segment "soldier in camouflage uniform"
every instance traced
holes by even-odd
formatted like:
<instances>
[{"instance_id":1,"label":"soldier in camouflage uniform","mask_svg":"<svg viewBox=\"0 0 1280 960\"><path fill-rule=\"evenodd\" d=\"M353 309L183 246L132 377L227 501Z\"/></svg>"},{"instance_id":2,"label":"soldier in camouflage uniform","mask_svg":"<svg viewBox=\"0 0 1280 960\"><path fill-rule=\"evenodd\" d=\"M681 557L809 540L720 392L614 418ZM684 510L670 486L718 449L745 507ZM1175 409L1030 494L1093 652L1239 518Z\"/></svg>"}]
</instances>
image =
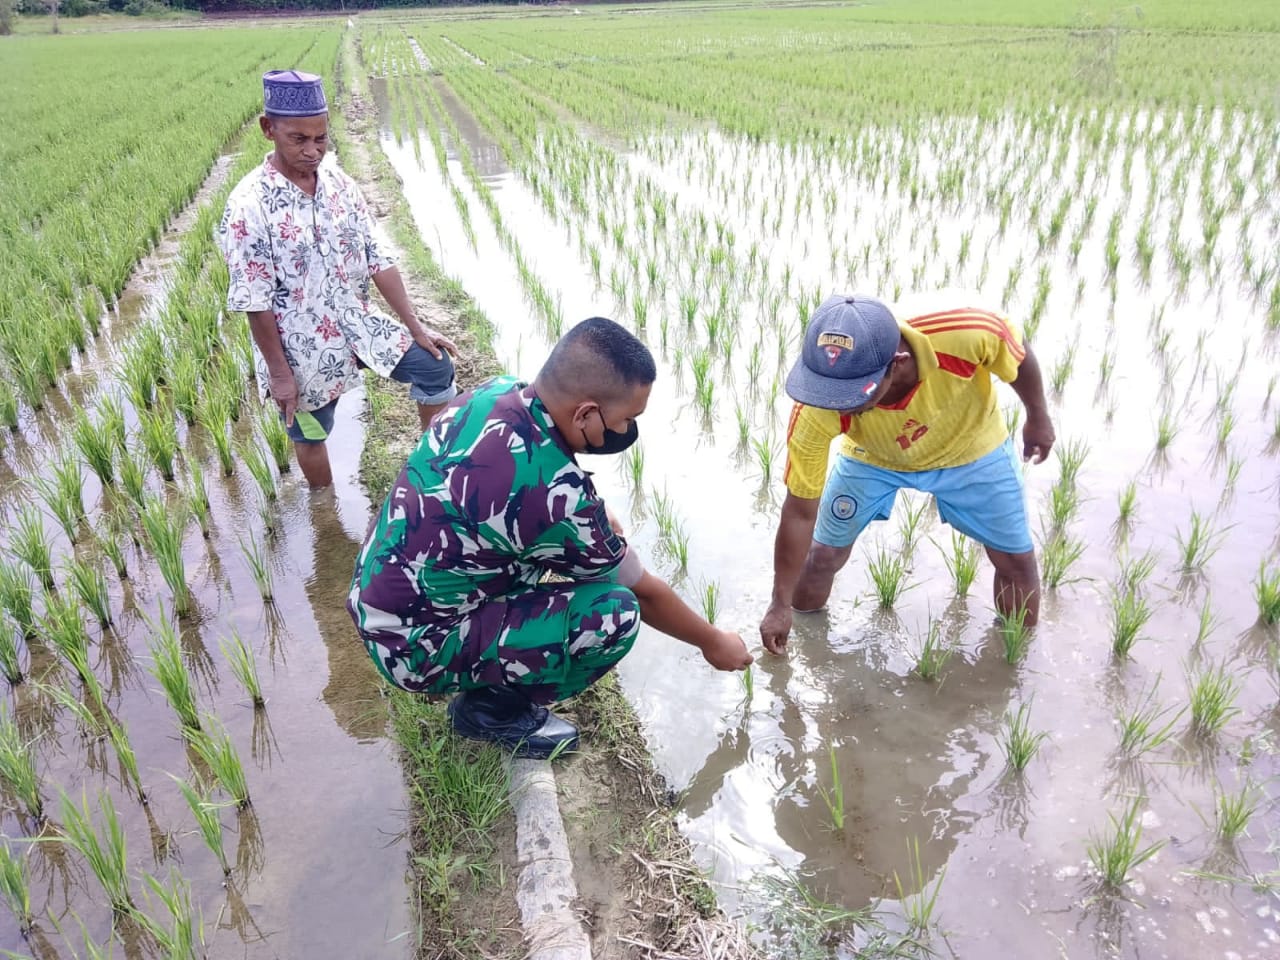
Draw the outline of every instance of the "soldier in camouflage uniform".
<instances>
[{"instance_id":1,"label":"soldier in camouflage uniform","mask_svg":"<svg viewBox=\"0 0 1280 960\"><path fill-rule=\"evenodd\" d=\"M454 729L468 737L498 741L526 756L544 756L577 743L577 729L548 711L546 706L577 694L604 675L632 648L641 620L696 646L718 669L743 669L751 660L739 635L714 628L688 607L666 584L648 572L617 532L575 453L618 453L634 442L656 369L646 347L614 322L594 317L576 326L560 340L532 385L502 376L459 398L437 417L392 489L358 559L348 605L368 651L386 680L406 690L437 694L460 692L449 705Z\"/></svg>"}]
</instances>

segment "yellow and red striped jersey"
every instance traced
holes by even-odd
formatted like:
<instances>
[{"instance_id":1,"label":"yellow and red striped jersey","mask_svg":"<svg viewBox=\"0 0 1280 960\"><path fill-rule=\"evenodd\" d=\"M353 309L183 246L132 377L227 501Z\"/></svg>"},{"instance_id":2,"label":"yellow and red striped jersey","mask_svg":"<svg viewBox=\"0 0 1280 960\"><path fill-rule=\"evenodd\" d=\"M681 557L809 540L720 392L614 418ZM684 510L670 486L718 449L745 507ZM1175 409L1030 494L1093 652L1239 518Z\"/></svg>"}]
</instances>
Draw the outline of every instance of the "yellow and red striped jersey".
<instances>
[{"instance_id":1,"label":"yellow and red striped jersey","mask_svg":"<svg viewBox=\"0 0 1280 960\"><path fill-rule=\"evenodd\" d=\"M925 308L923 304L913 310L893 308L902 334L915 357L920 381L906 397L891 407L880 406L858 416L796 404L788 428L785 482L792 495L807 499L818 499L824 487L832 439L843 435L842 454L890 470L923 471L970 463L995 450L1008 434L998 409L992 375L1012 383L1025 354L1020 329L999 312L979 307Z\"/></svg>"}]
</instances>

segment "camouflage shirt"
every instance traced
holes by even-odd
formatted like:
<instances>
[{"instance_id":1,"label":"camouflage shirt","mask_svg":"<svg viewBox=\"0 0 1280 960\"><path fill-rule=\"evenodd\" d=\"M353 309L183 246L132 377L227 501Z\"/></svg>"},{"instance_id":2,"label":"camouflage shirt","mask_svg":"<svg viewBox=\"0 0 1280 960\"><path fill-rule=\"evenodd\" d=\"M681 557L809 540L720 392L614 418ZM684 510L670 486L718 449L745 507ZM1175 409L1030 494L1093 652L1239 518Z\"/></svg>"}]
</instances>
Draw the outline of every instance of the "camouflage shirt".
<instances>
[{"instance_id":1,"label":"camouflage shirt","mask_svg":"<svg viewBox=\"0 0 1280 960\"><path fill-rule=\"evenodd\" d=\"M438 416L396 480L358 558L348 607L366 643L401 653L394 658L410 675L391 679L419 686L457 652L439 649L462 620L484 618L480 611L489 601L530 589L549 571L574 580L613 579L629 549L609 525L604 504L531 387L511 377L499 377L458 398Z\"/></svg>"}]
</instances>

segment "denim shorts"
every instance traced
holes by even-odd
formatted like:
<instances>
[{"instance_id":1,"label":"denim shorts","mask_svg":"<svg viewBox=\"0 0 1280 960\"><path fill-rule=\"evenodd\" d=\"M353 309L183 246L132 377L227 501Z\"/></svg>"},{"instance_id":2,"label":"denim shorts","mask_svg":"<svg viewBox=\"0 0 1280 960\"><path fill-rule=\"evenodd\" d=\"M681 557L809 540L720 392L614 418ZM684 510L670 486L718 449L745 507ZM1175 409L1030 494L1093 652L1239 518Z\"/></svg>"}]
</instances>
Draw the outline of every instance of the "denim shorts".
<instances>
[{"instance_id":1,"label":"denim shorts","mask_svg":"<svg viewBox=\"0 0 1280 960\"><path fill-rule=\"evenodd\" d=\"M442 358L438 360L417 342L413 342L400 361L390 374L391 379L410 385L409 397L420 405L433 405L446 403L457 395L453 363L448 353L442 350ZM338 397L325 406L309 412L296 411L293 425L287 429L289 437L296 443L323 443L332 431Z\"/></svg>"},{"instance_id":2,"label":"denim shorts","mask_svg":"<svg viewBox=\"0 0 1280 960\"><path fill-rule=\"evenodd\" d=\"M814 538L818 543L839 548L850 546L870 521L889 519L899 489L908 488L932 494L936 499L941 518L959 531L997 551L1013 554L1027 553L1033 549L1025 504L1021 466L1016 459L1012 439L1007 439L1000 447L978 460L960 466L917 472L885 469L840 455L829 475L821 498Z\"/></svg>"}]
</instances>

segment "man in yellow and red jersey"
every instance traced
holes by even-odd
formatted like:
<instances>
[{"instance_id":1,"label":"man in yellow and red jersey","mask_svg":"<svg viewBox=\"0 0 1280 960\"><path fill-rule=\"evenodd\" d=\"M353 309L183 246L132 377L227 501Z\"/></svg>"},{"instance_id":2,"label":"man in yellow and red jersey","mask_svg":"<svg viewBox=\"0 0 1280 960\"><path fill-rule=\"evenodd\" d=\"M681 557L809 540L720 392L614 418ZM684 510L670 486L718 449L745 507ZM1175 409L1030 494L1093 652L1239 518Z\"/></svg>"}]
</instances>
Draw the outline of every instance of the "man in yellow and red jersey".
<instances>
[{"instance_id":1,"label":"man in yellow and red jersey","mask_svg":"<svg viewBox=\"0 0 1280 960\"><path fill-rule=\"evenodd\" d=\"M826 605L836 572L847 562L854 542L869 521L888 519L898 488L918 489L935 496L942 519L984 545L995 569L993 596L999 613L1012 615L1024 610L1026 625L1036 623L1039 606L1039 578L1024 502L1021 471L997 403L992 375L1010 384L1026 408L1022 458L1042 462L1056 439L1047 411L1039 365L1017 328L998 312L972 305L976 298L951 294L917 298L892 310L876 298L833 295L816 310L806 330L801 357L788 376L786 391L796 401L788 432L787 490L775 543L773 595L760 629L764 647L775 654L784 652L795 611L814 611ZM828 474L831 440L843 436L840 453Z\"/></svg>"}]
</instances>

